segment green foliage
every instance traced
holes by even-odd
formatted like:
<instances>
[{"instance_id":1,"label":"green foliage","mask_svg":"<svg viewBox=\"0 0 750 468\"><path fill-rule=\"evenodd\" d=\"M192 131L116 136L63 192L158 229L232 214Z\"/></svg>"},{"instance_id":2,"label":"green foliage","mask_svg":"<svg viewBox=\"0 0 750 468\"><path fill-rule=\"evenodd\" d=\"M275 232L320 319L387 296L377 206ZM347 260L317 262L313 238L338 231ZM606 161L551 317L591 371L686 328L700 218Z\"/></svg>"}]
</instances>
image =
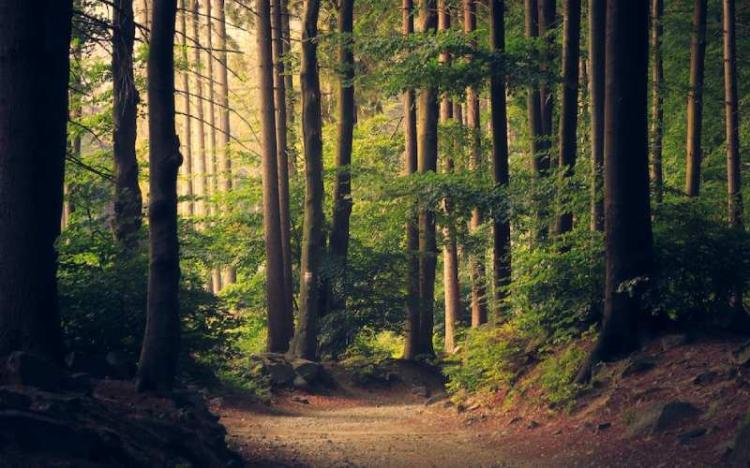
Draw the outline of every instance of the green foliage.
<instances>
[{"instance_id":1,"label":"green foliage","mask_svg":"<svg viewBox=\"0 0 750 468\"><path fill-rule=\"evenodd\" d=\"M573 343L560 352L550 355L540 363L538 382L543 392L543 398L553 407L570 407L581 387L572 381L587 356L587 351L580 347L577 343Z\"/></svg>"}]
</instances>

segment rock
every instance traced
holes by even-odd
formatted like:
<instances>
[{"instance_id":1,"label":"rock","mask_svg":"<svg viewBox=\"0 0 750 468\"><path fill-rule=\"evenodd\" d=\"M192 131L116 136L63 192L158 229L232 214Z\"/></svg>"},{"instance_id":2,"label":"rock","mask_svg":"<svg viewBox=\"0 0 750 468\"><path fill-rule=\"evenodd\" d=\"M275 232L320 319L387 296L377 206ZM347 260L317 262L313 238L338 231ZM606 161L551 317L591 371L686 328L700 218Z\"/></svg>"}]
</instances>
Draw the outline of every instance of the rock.
<instances>
[{"instance_id":1,"label":"rock","mask_svg":"<svg viewBox=\"0 0 750 468\"><path fill-rule=\"evenodd\" d=\"M293 387L300 390L309 391L310 389L310 385L307 380L306 380L302 377L298 375L296 375L292 383Z\"/></svg>"},{"instance_id":2,"label":"rock","mask_svg":"<svg viewBox=\"0 0 750 468\"><path fill-rule=\"evenodd\" d=\"M734 360L738 366L747 367L745 366L750 366L750 340L740 346L732 353Z\"/></svg>"},{"instance_id":3,"label":"rock","mask_svg":"<svg viewBox=\"0 0 750 468\"><path fill-rule=\"evenodd\" d=\"M51 391L60 390L63 386L65 375L62 369L61 369L51 362L39 356L26 352L18 351L11 354L7 359L5 365L5 369L0 370L2 377L1 381L8 384L30 386L38 388L42 390Z\"/></svg>"},{"instance_id":4,"label":"rock","mask_svg":"<svg viewBox=\"0 0 750 468\"><path fill-rule=\"evenodd\" d=\"M306 405L309 404L309 400L308 399L297 396L293 396L292 399L292 401L302 404Z\"/></svg>"},{"instance_id":5,"label":"rock","mask_svg":"<svg viewBox=\"0 0 750 468\"><path fill-rule=\"evenodd\" d=\"M719 375L717 371L706 371L696 376L693 380L693 384L698 385L703 385L710 384L714 382L718 379Z\"/></svg>"},{"instance_id":6,"label":"rock","mask_svg":"<svg viewBox=\"0 0 750 468\"><path fill-rule=\"evenodd\" d=\"M632 436L646 436L664 432L678 426L683 422L697 418L701 414L700 410L690 403L681 401L673 401L669 402L658 402L638 413L633 421L630 425L629 434Z\"/></svg>"},{"instance_id":7,"label":"rock","mask_svg":"<svg viewBox=\"0 0 750 468\"><path fill-rule=\"evenodd\" d=\"M319 363L302 359L297 359L292 362L292 366L296 374L308 383L314 383L319 377L321 373L321 366Z\"/></svg>"},{"instance_id":8,"label":"rock","mask_svg":"<svg viewBox=\"0 0 750 468\"><path fill-rule=\"evenodd\" d=\"M661 342L661 346L663 351L667 351L674 348L685 345L689 342L689 338L684 334L673 334L662 337Z\"/></svg>"},{"instance_id":9,"label":"rock","mask_svg":"<svg viewBox=\"0 0 750 468\"><path fill-rule=\"evenodd\" d=\"M520 416L516 416L512 418L509 423L511 425L521 422L523 419L524 418Z\"/></svg>"},{"instance_id":10,"label":"rock","mask_svg":"<svg viewBox=\"0 0 750 468\"><path fill-rule=\"evenodd\" d=\"M593 366L591 372L591 382L593 386L597 387L606 385L612 378L612 371L606 363L600 362Z\"/></svg>"},{"instance_id":11,"label":"rock","mask_svg":"<svg viewBox=\"0 0 750 468\"><path fill-rule=\"evenodd\" d=\"M531 420L527 427L529 429L535 429L541 426L541 424L536 421Z\"/></svg>"},{"instance_id":12,"label":"rock","mask_svg":"<svg viewBox=\"0 0 750 468\"><path fill-rule=\"evenodd\" d=\"M415 386L411 388L411 393L419 397L426 398L428 398L430 395L429 389L425 386Z\"/></svg>"},{"instance_id":13,"label":"rock","mask_svg":"<svg viewBox=\"0 0 750 468\"><path fill-rule=\"evenodd\" d=\"M92 431L78 430L69 427L65 423L41 414L16 410L0 411L0 435L6 443L21 450L36 453L62 453L69 456L86 458L91 456L97 444L97 437Z\"/></svg>"},{"instance_id":14,"label":"rock","mask_svg":"<svg viewBox=\"0 0 750 468\"><path fill-rule=\"evenodd\" d=\"M296 375L292 367L289 363L283 361L281 362L266 362L264 366L269 376L272 385L277 387L292 384L296 376Z\"/></svg>"},{"instance_id":15,"label":"rock","mask_svg":"<svg viewBox=\"0 0 750 468\"><path fill-rule=\"evenodd\" d=\"M597 428L597 432L601 432L611 428L612 424L608 422L606 422L598 424Z\"/></svg>"},{"instance_id":16,"label":"rock","mask_svg":"<svg viewBox=\"0 0 750 468\"><path fill-rule=\"evenodd\" d=\"M104 357L108 367L107 376L117 380L129 380L135 377L136 369L136 362L127 354L120 351L111 351Z\"/></svg>"},{"instance_id":17,"label":"rock","mask_svg":"<svg viewBox=\"0 0 750 468\"><path fill-rule=\"evenodd\" d=\"M750 466L750 424L745 424L740 430L735 438L732 451L729 456L729 464L733 467L741 467L745 468Z\"/></svg>"},{"instance_id":18,"label":"rock","mask_svg":"<svg viewBox=\"0 0 750 468\"><path fill-rule=\"evenodd\" d=\"M620 377L626 377L630 376L644 373L650 371L657 365L653 362L643 357L633 357L623 370Z\"/></svg>"},{"instance_id":19,"label":"rock","mask_svg":"<svg viewBox=\"0 0 750 468\"><path fill-rule=\"evenodd\" d=\"M109 374L109 365L106 359L101 356L83 353L79 351L75 351L68 354L65 358L66 367L73 373L85 373L93 377L102 379Z\"/></svg>"},{"instance_id":20,"label":"rock","mask_svg":"<svg viewBox=\"0 0 750 468\"><path fill-rule=\"evenodd\" d=\"M686 445L690 444L693 440L701 437L707 434L707 428L699 427L683 432L678 435L678 440L681 444Z\"/></svg>"}]
</instances>

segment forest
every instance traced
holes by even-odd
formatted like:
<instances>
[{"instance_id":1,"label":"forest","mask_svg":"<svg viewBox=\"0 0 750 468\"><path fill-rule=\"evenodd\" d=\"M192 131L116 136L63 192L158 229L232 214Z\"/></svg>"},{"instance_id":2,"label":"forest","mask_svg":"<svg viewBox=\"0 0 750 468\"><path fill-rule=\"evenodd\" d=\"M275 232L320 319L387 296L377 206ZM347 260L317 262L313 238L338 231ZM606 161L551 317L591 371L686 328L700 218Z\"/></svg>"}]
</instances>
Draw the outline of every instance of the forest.
<instances>
[{"instance_id":1,"label":"forest","mask_svg":"<svg viewBox=\"0 0 750 468\"><path fill-rule=\"evenodd\" d=\"M750 466L750 232L747 228L750 164L741 160L750 143L750 2L741 0L0 0L0 467L97 466L465 467L470 466Z\"/></svg>"}]
</instances>

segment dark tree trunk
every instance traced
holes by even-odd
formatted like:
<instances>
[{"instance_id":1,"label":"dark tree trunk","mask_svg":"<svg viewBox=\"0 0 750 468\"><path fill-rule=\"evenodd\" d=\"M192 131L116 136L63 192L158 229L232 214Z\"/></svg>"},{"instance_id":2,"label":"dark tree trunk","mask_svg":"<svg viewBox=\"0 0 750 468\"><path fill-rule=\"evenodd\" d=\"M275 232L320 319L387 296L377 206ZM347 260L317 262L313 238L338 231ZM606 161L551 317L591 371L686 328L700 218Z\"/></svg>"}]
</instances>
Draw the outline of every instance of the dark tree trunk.
<instances>
[{"instance_id":1,"label":"dark tree trunk","mask_svg":"<svg viewBox=\"0 0 750 468\"><path fill-rule=\"evenodd\" d=\"M343 285L346 281L346 272L349 241L349 228L353 202L351 194L351 172L350 168L352 155L353 135L355 120L354 85L354 58L352 49L353 33L354 0L341 0L338 20L338 30L341 42L338 52L338 58L341 69L338 91L338 142L335 155L335 166L336 170L332 218L332 228L330 240L330 259L337 274L331 283L328 299L329 310L340 310L346 307Z\"/></svg>"},{"instance_id":2,"label":"dark tree trunk","mask_svg":"<svg viewBox=\"0 0 750 468\"><path fill-rule=\"evenodd\" d=\"M541 129L541 136L542 164L545 169L549 169L556 162L552 157L554 126L553 120L554 110L554 93L548 83L543 82L539 89ZM538 36L546 40L546 49L542 59L540 68L543 73L549 72L554 58L555 38L554 33L557 21L556 16L557 12L556 4L558 0L538 0Z\"/></svg>"},{"instance_id":3,"label":"dark tree trunk","mask_svg":"<svg viewBox=\"0 0 750 468\"><path fill-rule=\"evenodd\" d=\"M506 88L504 71L495 68L492 73L490 90L491 112L493 176L494 183L499 187L506 186L509 182L509 153L507 136L508 126L506 103ZM507 289L511 280L511 228L507 213L503 213L493 220L493 284L495 303L495 313L498 318L503 316L506 308L504 304L507 296ZM493 51L505 53L505 0L490 0L490 44Z\"/></svg>"},{"instance_id":4,"label":"dark tree trunk","mask_svg":"<svg viewBox=\"0 0 750 468\"><path fill-rule=\"evenodd\" d=\"M420 308L419 322L420 330L420 354L434 355L432 339L434 323L434 296L437 256L435 214L433 209L420 209L419 216L419 274ZM438 102L436 90L428 87L420 90L418 108L418 170L420 174L437 173L438 140L437 136L438 118ZM435 0L420 0L420 9L421 32L428 34L436 31L437 23L436 4Z\"/></svg>"},{"instance_id":5,"label":"dark tree trunk","mask_svg":"<svg viewBox=\"0 0 750 468\"><path fill-rule=\"evenodd\" d=\"M411 215L407 223L407 253L408 261L406 306L407 310L407 333L405 345L404 358L412 361L420 352L419 335L420 326L419 299L419 239L418 220ZM408 88L402 96L405 128L405 174L410 175L416 173L418 169L417 130L416 100L414 90ZM403 0L402 7L402 34L407 35L414 33L413 0Z\"/></svg>"},{"instance_id":6,"label":"dark tree trunk","mask_svg":"<svg viewBox=\"0 0 750 468\"><path fill-rule=\"evenodd\" d=\"M189 71L188 70L188 36L187 17L189 9L187 4L187 0L181 0L180 9L181 54L181 58L186 67L181 74L181 82L183 94L183 109L184 113L183 120L183 137L181 143L181 150L184 155L183 167L185 182L185 194L188 198L187 205L187 214L192 217L195 213L194 203L192 199L194 195L192 155L192 146L191 142L192 130L191 103Z\"/></svg>"},{"instance_id":7,"label":"dark tree trunk","mask_svg":"<svg viewBox=\"0 0 750 468\"><path fill-rule=\"evenodd\" d=\"M139 173L135 147L137 132L137 107L139 98L134 79L133 66L133 50L135 35L135 27L132 0L115 0L113 9L112 56L113 100L113 147L115 167L115 191L113 229L115 238L125 251L130 251L137 246L139 232L142 220L142 198L138 178Z\"/></svg>"},{"instance_id":8,"label":"dark tree trunk","mask_svg":"<svg viewBox=\"0 0 750 468\"><path fill-rule=\"evenodd\" d=\"M653 270L653 246L649 200L647 102L648 42L648 1L634 2L630 0L608 0L607 11L605 134L605 196L606 274L604 318L598 341L587 364L579 376L579 380L588 379L592 365L599 361L607 361L631 352L639 346L639 334L644 331L648 315L642 300ZM631 281L626 290L621 287Z\"/></svg>"},{"instance_id":9,"label":"dark tree trunk","mask_svg":"<svg viewBox=\"0 0 750 468\"><path fill-rule=\"evenodd\" d=\"M20 349L37 353L56 361L62 360L62 344L58 307L56 273L57 263L55 241L59 234L62 209L68 109L69 53L71 33L71 0L43 0L32 2L21 0L0 0L0 121L0 266L0 356Z\"/></svg>"},{"instance_id":10,"label":"dark tree trunk","mask_svg":"<svg viewBox=\"0 0 750 468\"><path fill-rule=\"evenodd\" d=\"M660 204L663 199L663 180L662 157L664 121L663 105L664 99L663 93L664 77L662 53L663 20L664 0L652 0L651 9L651 40L652 74L651 153L650 177L654 192L655 201Z\"/></svg>"},{"instance_id":11,"label":"dark tree trunk","mask_svg":"<svg viewBox=\"0 0 750 468\"><path fill-rule=\"evenodd\" d=\"M702 152L701 145L702 127L704 67L705 63L706 31L707 0L695 0L693 22L693 29L691 38L690 86L687 111L687 153L686 176L686 194L691 197L698 196L700 191Z\"/></svg>"},{"instance_id":12,"label":"dark tree trunk","mask_svg":"<svg viewBox=\"0 0 750 468\"><path fill-rule=\"evenodd\" d=\"M562 94L560 114L559 145L559 166L563 171L564 177L572 177L575 167L577 151L578 97L580 30L581 4L579 0L565 0L564 5L562 68ZM563 234L572 230L573 226L573 212L564 209L559 215L556 228L557 234Z\"/></svg>"},{"instance_id":13,"label":"dark tree trunk","mask_svg":"<svg viewBox=\"0 0 750 468\"><path fill-rule=\"evenodd\" d=\"M602 179L604 164L604 110L605 76L606 9L606 0L589 0L588 20L589 30L589 41L588 45L590 70L589 77L590 110L591 168L592 175L591 192L591 229L597 231L604 231L604 223L603 183Z\"/></svg>"},{"instance_id":14,"label":"dark tree trunk","mask_svg":"<svg viewBox=\"0 0 750 468\"><path fill-rule=\"evenodd\" d=\"M306 187L302 249L299 323L294 342L294 354L298 357L312 360L317 358L318 324L320 313L320 268L322 252L324 215L323 208L324 193L323 188L322 138L321 97L317 50L318 24L320 0L306 0L303 19L301 76L303 137L304 141Z\"/></svg>"},{"instance_id":15,"label":"dark tree trunk","mask_svg":"<svg viewBox=\"0 0 750 468\"><path fill-rule=\"evenodd\" d=\"M256 10L258 20L256 33L259 63L259 91L261 122L263 196L264 216L264 230L266 261L266 293L268 312L268 351L273 352L286 352L289 348L292 326L290 322L291 312L288 308L289 302L285 295L289 293L284 284L284 268L280 219L275 116L273 82L273 64L271 36L271 16L269 0L256 0Z\"/></svg>"},{"instance_id":16,"label":"dark tree trunk","mask_svg":"<svg viewBox=\"0 0 750 468\"><path fill-rule=\"evenodd\" d=\"M530 158L532 171L536 174L541 174L545 169L540 146L540 140L542 133L542 127L540 101L539 91L538 87L532 85L527 87L527 109L529 130ZM537 0L524 0L525 8L525 38L532 39L538 37L538 17Z\"/></svg>"},{"instance_id":17,"label":"dark tree trunk","mask_svg":"<svg viewBox=\"0 0 750 468\"><path fill-rule=\"evenodd\" d=\"M723 26L724 42L723 46L725 97L725 113L727 157L728 218L731 226L742 229L743 225L743 209L741 175L741 166L739 138L738 113L737 74L735 0L723 0Z\"/></svg>"},{"instance_id":18,"label":"dark tree trunk","mask_svg":"<svg viewBox=\"0 0 750 468\"><path fill-rule=\"evenodd\" d=\"M150 237L147 320L137 379L138 391L167 390L172 387L176 373L180 342L179 291L180 274L177 229L177 174L182 161L175 126L174 47L175 25L177 6L176 0L153 0L152 22L148 68L148 88L150 153L149 157L150 169L149 219Z\"/></svg>"}]
</instances>

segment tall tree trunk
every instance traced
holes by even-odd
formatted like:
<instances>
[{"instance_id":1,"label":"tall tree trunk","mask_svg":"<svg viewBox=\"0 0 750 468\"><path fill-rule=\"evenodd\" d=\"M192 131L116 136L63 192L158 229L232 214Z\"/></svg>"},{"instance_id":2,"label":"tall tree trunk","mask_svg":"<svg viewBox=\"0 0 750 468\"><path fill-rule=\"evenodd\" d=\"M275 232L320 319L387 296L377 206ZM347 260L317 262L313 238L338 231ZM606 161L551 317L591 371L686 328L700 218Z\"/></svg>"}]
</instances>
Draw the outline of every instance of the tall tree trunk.
<instances>
[{"instance_id":1,"label":"tall tree trunk","mask_svg":"<svg viewBox=\"0 0 750 468\"><path fill-rule=\"evenodd\" d=\"M55 240L59 235L62 210L68 107L69 53L71 34L71 0L42 0L35 2L12 0L0 0L0 128L0 266L0 356L19 350L32 351L56 361L61 361L63 347L59 319L56 277L57 259Z\"/></svg>"},{"instance_id":2,"label":"tall tree trunk","mask_svg":"<svg viewBox=\"0 0 750 468\"><path fill-rule=\"evenodd\" d=\"M177 176L182 159L175 127L174 43L177 0L153 0L151 37L148 64L148 87L150 150L149 160L150 166L149 219L150 237L147 320L137 379L138 391L168 390L172 387L176 373L180 342L179 291L180 274L177 229Z\"/></svg>"},{"instance_id":3,"label":"tall tree trunk","mask_svg":"<svg viewBox=\"0 0 750 468\"><path fill-rule=\"evenodd\" d=\"M206 198L208 195L208 166L205 136L204 100L201 60L201 51L200 47L193 47L193 65L195 72L195 80L194 84L195 92L195 114L197 135L198 143L195 168L197 176L195 182L195 193L197 197L195 204L195 212L198 217L205 217L207 213L206 204ZM200 4L198 0L195 0L193 4L192 16L193 40L197 42L201 41L200 28Z\"/></svg>"},{"instance_id":4,"label":"tall tree trunk","mask_svg":"<svg viewBox=\"0 0 750 468\"><path fill-rule=\"evenodd\" d=\"M664 80L663 61L662 57L664 0L652 0L651 7L651 40L652 74L651 153L650 179L654 190L655 201L660 204L663 200L663 178L662 159L664 116L663 108L664 98L663 92Z\"/></svg>"},{"instance_id":5,"label":"tall tree trunk","mask_svg":"<svg viewBox=\"0 0 750 468\"><path fill-rule=\"evenodd\" d=\"M598 340L587 364L579 375L579 380L588 379L592 365L599 361L607 361L635 350L639 344L639 335L648 316L642 298L653 270L653 244L649 201L647 104L648 38L649 2L634 2L630 0L608 0L607 7L605 130L605 194L606 274L604 318ZM633 289L620 287L627 282L634 282Z\"/></svg>"},{"instance_id":6,"label":"tall tree trunk","mask_svg":"<svg viewBox=\"0 0 750 468\"><path fill-rule=\"evenodd\" d=\"M69 87L68 94L69 101L68 106L69 119L75 122L79 121L82 116L81 100L80 91L82 88L82 79L80 71L77 73L71 73L70 79L73 85ZM64 183L63 210L61 227L64 231L70 221L70 217L75 210L75 207L71 200L73 189L67 182ZM73 135L68 135L68 150L70 155L76 158L80 159L81 155L82 145L81 137L78 132ZM75 62L80 63L82 58L82 50L80 38L73 36L71 40L71 52L72 58Z\"/></svg>"},{"instance_id":7,"label":"tall tree trunk","mask_svg":"<svg viewBox=\"0 0 750 468\"><path fill-rule=\"evenodd\" d=\"M564 5L562 68L562 96L560 114L559 145L559 167L563 169L563 175L570 178L573 174L576 161L577 149L578 99L580 33L581 4L579 0L565 0ZM557 234L563 234L572 230L573 226L573 213L568 209L559 214L556 229Z\"/></svg>"},{"instance_id":8,"label":"tall tree trunk","mask_svg":"<svg viewBox=\"0 0 750 468\"><path fill-rule=\"evenodd\" d=\"M705 58L707 0L695 0L694 6L693 27L691 39L690 88L688 97L687 118L687 153L686 176L686 194L691 197L698 196L700 191L702 152L701 145L702 128L704 67Z\"/></svg>"},{"instance_id":9,"label":"tall tree trunk","mask_svg":"<svg viewBox=\"0 0 750 468\"><path fill-rule=\"evenodd\" d=\"M724 38L723 49L725 96L725 113L727 156L728 217L731 226L742 229L743 225L743 207L741 177L741 166L739 138L738 113L737 74L735 0L723 0L723 34Z\"/></svg>"},{"instance_id":10,"label":"tall tree trunk","mask_svg":"<svg viewBox=\"0 0 750 468\"><path fill-rule=\"evenodd\" d=\"M540 140L542 136L542 127L539 91L538 87L534 86L527 86L527 109L529 130L530 158L532 170L536 174L541 174L545 169L542 155L540 153ZM524 0L525 8L525 38L532 39L538 37L538 17L537 0Z\"/></svg>"},{"instance_id":11,"label":"tall tree trunk","mask_svg":"<svg viewBox=\"0 0 750 468\"><path fill-rule=\"evenodd\" d=\"M351 164L354 126L355 122L354 81L354 58L352 48L353 36L354 0L341 0L338 21L338 31L341 41L338 52L338 58L341 69L339 80L337 105L338 121L338 138L335 156L336 174L335 178L330 245L331 260L335 266L334 270L341 273L334 280L329 296L329 310L340 310L347 307L342 287L346 281L346 272L349 243L349 228L353 202L351 194Z\"/></svg>"},{"instance_id":12,"label":"tall tree trunk","mask_svg":"<svg viewBox=\"0 0 750 468\"><path fill-rule=\"evenodd\" d=\"M437 253L435 215L433 209L422 208L419 212L419 253L420 327L420 354L434 355L432 339L434 323L434 295ZM437 137L438 117L438 102L436 90L428 87L420 90L419 94L418 113L418 170L420 174L426 174L430 172L437 172L438 141ZM420 0L420 12L421 32L427 34L434 34L437 26L436 0Z\"/></svg>"},{"instance_id":13,"label":"tall tree trunk","mask_svg":"<svg viewBox=\"0 0 750 468\"><path fill-rule=\"evenodd\" d=\"M419 249L419 238L418 221L416 217L410 216L406 226L407 256L408 261L406 306L407 310L407 333L405 345L404 358L412 361L420 353L419 336L420 324L419 307L419 258L417 254ZM417 118L415 93L413 89L407 89L402 95L405 130L405 145L404 160L405 174L410 175L416 173L418 169L417 130ZM402 0L402 32L405 36L414 33L414 7L413 0Z\"/></svg>"},{"instance_id":14,"label":"tall tree trunk","mask_svg":"<svg viewBox=\"0 0 750 468\"><path fill-rule=\"evenodd\" d=\"M187 19L188 13L188 0L181 0L180 9L181 54L181 58L185 68L181 74L181 80L183 95L183 128L184 132L181 141L181 150L184 155L183 168L185 179L185 194L188 198L187 205L187 214L192 217L195 213L195 208L193 200L194 192L193 179L192 148L191 139L192 131L191 103L188 52L188 42L187 38L188 34Z\"/></svg>"},{"instance_id":15,"label":"tall tree trunk","mask_svg":"<svg viewBox=\"0 0 750 468\"><path fill-rule=\"evenodd\" d=\"M281 0L272 0L272 32L275 78L274 98L276 115L277 163L279 194L281 237L284 268L284 286L287 290L285 297L288 301L287 307L291 314L293 310L292 298L293 294L290 205L289 180L289 161L287 119L287 103L285 83L285 68L283 58L282 15ZM290 324L293 325L293 317L290 317ZM289 334L294 334L292 329Z\"/></svg>"},{"instance_id":16,"label":"tall tree trunk","mask_svg":"<svg viewBox=\"0 0 750 468\"><path fill-rule=\"evenodd\" d=\"M507 134L508 128L505 75L495 66L491 78L490 91L491 113L493 180L497 187L506 186L509 182L509 154ZM507 289L511 280L511 227L507 212L493 220L493 285L495 304L495 314L497 318L501 318L506 308L504 304L507 297ZM490 44L492 50L501 53L505 53L505 0L490 0Z\"/></svg>"},{"instance_id":17,"label":"tall tree trunk","mask_svg":"<svg viewBox=\"0 0 750 468\"><path fill-rule=\"evenodd\" d=\"M112 223L115 239L125 251L130 251L137 246L139 232L142 220L142 199L138 177L139 172L136 154L137 118L137 109L139 98L135 83L133 69L133 50L135 35L135 27L132 0L115 0L113 9L112 56L113 100L113 144L115 175L114 217Z\"/></svg>"},{"instance_id":18,"label":"tall tree trunk","mask_svg":"<svg viewBox=\"0 0 750 468\"><path fill-rule=\"evenodd\" d=\"M320 314L319 288L320 276L319 271L322 251L324 217L323 208L323 197L322 129L320 85L317 51L318 24L320 0L305 0L303 20L301 74L300 79L302 91L302 116L304 144L306 189L302 249L299 324L294 342L294 354L298 357L315 360L317 356L318 321Z\"/></svg>"},{"instance_id":19,"label":"tall tree trunk","mask_svg":"<svg viewBox=\"0 0 750 468\"><path fill-rule=\"evenodd\" d=\"M539 91L541 127L541 147L543 155L543 160L542 164L545 169L549 169L556 162L551 155L553 144L554 125L553 121L554 109L554 94L549 83L543 81ZM549 72L553 62L555 42L554 31L556 27L556 6L557 0L538 0L538 35L546 41L544 54L543 54L540 68L543 74Z\"/></svg>"},{"instance_id":20,"label":"tall tree trunk","mask_svg":"<svg viewBox=\"0 0 750 468\"><path fill-rule=\"evenodd\" d=\"M479 252L474 252L470 257L471 279L472 283L471 294L471 327L477 327L487 322L486 285L484 258L484 249L482 245ZM479 98L477 91L474 87L469 87L466 92L467 114L467 126L471 136L471 151L469 165L471 170L479 174L482 166L481 127ZM464 32L468 35L472 35L476 30L477 19L476 0L463 0L463 20ZM483 216L480 210L476 207L471 210L470 231L475 234L483 222ZM472 48L477 46L472 40Z\"/></svg>"},{"instance_id":21,"label":"tall tree trunk","mask_svg":"<svg viewBox=\"0 0 750 468\"><path fill-rule=\"evenodd\" d=\"M459 266L455 225L450 219L452 208L451 198L445 197L444 202L444 209L449 220L443 228L444 243L443 252L443 278L445 311L444 322L445 326L444 349L446 353L453 353L456 348L456 325L461 312L459 277ZM450 30L451 24L451 15L445 0L438 0L438 28L441 32ZM442 124L447 125L453 120L453 101L445 95L440 102L440 120ZM445 157L444 165L446 173L454 173L454 161L450 152L452 146L446 143L445 148L448 153ZM447 64L450 60L450 53L446 51L441 54L440 62ZM454 148L458 145L452 145Z\"/></svg>"},{"instance_id":22,"label":"tall tree trunk","mask_svg":"<svg viewBox=\"0 0 750 468\"><path fill-rule=\"evenodd\" d=\"M604 231L604 216L603 185L602 178L604 166L604 112L605 76L606 8L606 0L589 0L588 20L589 30L589 41L588 45L590 70L589 77L590 110L591 168L592 175L591 192L591 229L597 231Z\"/></svg>"},{"instance_id":23,"label":"tall tree trunk","mask_svg":"<svg viewBox=\"0 0 750 468\"><path fill-rule=\"evenodd\" d=\"M288 121L287 128L287 141L290 142L296 141L295 124L295 102L296 102L293 77L289 69L285 65L285 72L284 76L286 100L286 112ZM289 0L280 0L281 4L282 26L283 54L285 59L290 56L292 50L290 21ZM288 167L290 177L296 175L296 160L297 152L291 144L288 148Z\"/></svg>"},{"instance_id":24,"label":"tall tree trunk","mask_svg":"<svg viewBox=\"0 0 750 468\"><path fill-rule=\"evenodd\" d=\"M261 123L262 153L262 171L264 218L264 230L266 261L266 293L268 312L268 352L286 352L289 348L290 332L293 327L290 323L291 312L288 308L289 301L285 295L289 293L284 283L284 272L280 220L276 136L273 83L273 65L271 35L271 16L269 0L256 0L257 26L256 34L259 65L259 92Z\"/></svg>"}]
</instances>

